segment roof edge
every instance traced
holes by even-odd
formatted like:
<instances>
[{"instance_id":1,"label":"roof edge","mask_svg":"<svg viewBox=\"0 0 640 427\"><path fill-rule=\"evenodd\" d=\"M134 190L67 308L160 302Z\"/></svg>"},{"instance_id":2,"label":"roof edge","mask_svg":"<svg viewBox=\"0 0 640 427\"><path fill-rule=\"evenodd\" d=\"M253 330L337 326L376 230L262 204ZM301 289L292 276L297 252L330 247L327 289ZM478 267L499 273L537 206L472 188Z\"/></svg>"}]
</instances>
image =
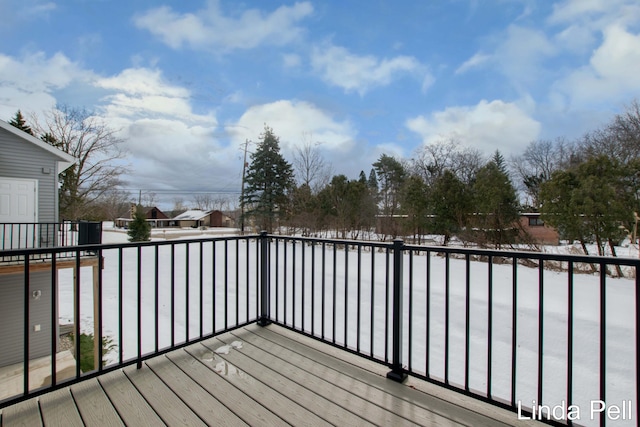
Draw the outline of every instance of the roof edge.
<instances>
[{"instance_id":1,"label":"roof edge","mask_svg":"<svg viewBox=\"0 0 640 427\"><path fill-rule=\"evenodd\" d=\"M77 159L71 155L43 141L38 138L23 131L3 120L0 120L0 128L4 129L13 134L33 144L55 156L58 157L58 173L60 173L67 169L76 163Z\"/></svg>"}]
</instances>

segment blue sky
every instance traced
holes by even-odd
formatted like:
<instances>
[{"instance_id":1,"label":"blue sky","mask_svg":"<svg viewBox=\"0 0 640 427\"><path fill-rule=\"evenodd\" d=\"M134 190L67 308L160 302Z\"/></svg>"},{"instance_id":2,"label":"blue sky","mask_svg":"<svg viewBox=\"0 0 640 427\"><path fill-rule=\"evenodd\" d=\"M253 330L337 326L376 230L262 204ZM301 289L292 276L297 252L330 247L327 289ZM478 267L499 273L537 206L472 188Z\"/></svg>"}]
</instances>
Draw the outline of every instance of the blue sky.
<instances>
[{"instance_id":1,"label":"blue sky","mask_svg":"<svg viewBox=\"0 0 640 427\"><path fill-rule=\"evenodd\" d=\"M247 139L257 142L266 122L280 138L284 156L291 161L295 147L313 141L335 172L355 179L361 170L368 172L381 153L409 159L421 145L450 139L488 154L499 148L507 157L521 153L531 140L577 137L604 124L640 95L640 4L635 0L574 0L552 1L519 0L349 1L257 1L240 3L224 0L159 1L135 0L0 0L0 119L9 120L18 109L40 116L58 102L100 112L126 141L127 161L131 168L126 188L148 190L184 190L187 203L190 191L239 191L242 168L242 143Z\"/></svg>"}]
</instances>

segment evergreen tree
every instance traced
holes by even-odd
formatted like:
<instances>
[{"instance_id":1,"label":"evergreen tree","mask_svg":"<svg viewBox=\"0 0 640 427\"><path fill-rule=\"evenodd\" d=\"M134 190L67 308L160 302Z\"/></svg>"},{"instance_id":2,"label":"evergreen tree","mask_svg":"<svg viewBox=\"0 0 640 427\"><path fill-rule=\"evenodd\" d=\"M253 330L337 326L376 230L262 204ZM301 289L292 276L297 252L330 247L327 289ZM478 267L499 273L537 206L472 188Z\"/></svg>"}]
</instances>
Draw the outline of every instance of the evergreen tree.
<instances>
[{"instance_id":1,"label":"evergreen tree","mask_svg":"<svg viewBox=\"0 0 640 427\"><path fill-rule=\"evenodd\" d=\"M280 152L279 139L267 125L260 137L256 150L251 156L251 162L246 173L244 194L241 198L241 202L245 208L245 215L254 218L258 227L262 230L273 231L278 222L286 216L290 192L294 187L293 169L291 164L286 161Z\"/></svg>"},{"instance_id":2,"label":"evergreen tree","mask_svg":"<svg viewBox=\"0 0 640 427\"><path fill-rule=\"evenodd\" d=\"M428 213L429 208L427 194L429 190L426 184L420 175L414 174L406 180L402 190L402 197L401 201L402 209L402 213L408 217L402 223L405 229L405 234L413 234L416 241L419 245L421 237L425 232L428 226Z\"/></svg>"},{"instance_id":3,"label":"evergreen tree","mask_svg":"<svg viewBox=\"0 0 640 427\"><path fill-rule=\"evenodd\" d=\"M452 236L461 231L466 224L467 218L472 208L472 202L468 188L454 173L449 170L445 170L443 174L435 180L431 189L429 200L431 208L431 212L434 216L433 221L433 232L444 235L444 240L443 244L446 246Z\"/></svg>"},{"instance_id":4,"label":"evergreen tree","mask_svg":"<svg viewBox=\"0 0 640 427\"><path fill-rule=\"evenodd\" d=\"M9 123L11 125L31 135L35 135L34 134L31 128L26 123L26 121L23 116L20 110L18 110L15 115L11 120Z\"/></svg>"},{"instance_id":5,"label":"evergreen tree","mask_svg":"<svg viewBox=\"0 0 640 427\"><path fill-rule=\"evenodd\" d=\"M137 207L134 216L133 221L129 224L128 235L128 240L131 242L149 241L151 232L151 225L146 219L142 210L141 207Z\"/></svg>"},{"instance_id":6,"label":"evergreen tree","mask_svg":"<svg viewBox=\"0 0 640 427\"><path fill-rule=\"evenodd\" d=\"M475 209L474 222L486 242L492 243L499 247L503 244L511 242L515 237L513 229L518 216L519 206L516 191L507 174L504 167L504 162L500 160L499 152L496 152L496 156L477 172L476 180L473 186L474 202Z\"/></svg>"}]
</instances>

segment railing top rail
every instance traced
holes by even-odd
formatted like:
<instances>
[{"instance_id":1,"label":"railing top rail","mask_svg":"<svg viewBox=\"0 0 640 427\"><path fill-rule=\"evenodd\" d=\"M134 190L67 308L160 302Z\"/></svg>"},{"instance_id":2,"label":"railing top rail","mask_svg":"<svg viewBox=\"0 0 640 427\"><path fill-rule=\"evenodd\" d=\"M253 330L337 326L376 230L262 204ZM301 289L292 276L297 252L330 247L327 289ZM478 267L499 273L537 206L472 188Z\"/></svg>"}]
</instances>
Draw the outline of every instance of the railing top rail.
<instances>
[{"instance_id":1,"label":"railing top rail","mask_svg":"<svg viewBox=\"0 0 640 427\"><path fill-rule=\"evenodd\" d=\"M606 264L616 264L632 266L640 266L640 259L625 257L600 256L590 255L549 253L518 250L506 250L440 246L428 246L408 245L404 244L404 249L413 251L434 252L462 254L497 257L523 259L528 259L558 261L569 261L577 263Z\"/></svg>"},{"instance_id":2,"label":"railing top rail","mask_svg":"<svg viewBox=\"0 0 640 427\"><path fill-rule=\"evenodd\" d=\"M130 248L154 246L165 246L203 242L231 240L247 240L259 238L259 235L246 235L242 236L222 236L205 238L191 239L177 239L157 241L117 243L99 244L93 244L70 246L61 246L42 248L16 249L0 250L0 256L17 256L32 255L44 253L64 253L76 251L83 252L91 251L96 252L100 250L104 250L124 248Z\"/></svg>"},{"instance_id":3,"label":"railing top rail","mask_svg":"<svg viewBox=\"0 0 640 427\"><path fill-rule=\"evenodd\" d=\"M268 239L305 242L315 244L328 244L380 248L384 249L393 247L394 242L380 242L340 239L336 239L268 234L249 234L251 235L222 236L192 239L177 239L157 241L99 244L91 244L75 246L61 246L42 248L33 248L0 250L0 256L20 256L47 253L60 253L74 251L94 251L124 248L175 245L202 242L258 239L265 235ZM518 250L508 250L439 246L425 246L404 244L403 249L407 251L426 252L433 252L474 256L497 257L517 259L528 259L535 260L598 264L613 264L640 267L640 259L624 257L596 256L588 255L547 253Z\"/></svg>"}]
</instances>

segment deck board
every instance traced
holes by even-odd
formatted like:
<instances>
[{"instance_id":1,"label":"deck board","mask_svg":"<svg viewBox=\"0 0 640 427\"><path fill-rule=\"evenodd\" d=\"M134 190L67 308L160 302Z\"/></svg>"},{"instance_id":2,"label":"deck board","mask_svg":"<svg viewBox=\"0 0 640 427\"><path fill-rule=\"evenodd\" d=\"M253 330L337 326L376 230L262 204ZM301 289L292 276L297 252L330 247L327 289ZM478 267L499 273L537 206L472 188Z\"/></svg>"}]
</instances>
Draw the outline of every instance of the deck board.
<instances>
[{"instance_id":1,"label":"deck board","mask_svg":"<svg viewBox=\"0 0 640 427\"><path fill-rule=\"evenodd\" d=\"M205 426L206 424L180 399L148 368L138 369L134 367L129 367L124 370L125 374L134 385L138 391L153 408L158 415L167 425L174 426L185 425L194 426Z\"/></svg>"},{"instance_id":2,"label":"deck board","mask_svg":"<svg viewBox=\"0 0 640 427\"><path fill-rule=\"evenodd\" d=\"M259 401L287 423L293 425L320 425L325 424L322 418L316 415L303 405L299 399L291 398L290 393L285 388L287 383L282 381L265 384L255 376L249 374L243 370L219 357L210 348L200 345L188 348L187 351L195 357L207 361L207 366L213 371L218 373L248 396ZM243 402L238 402L239 406Z\"/></svg>"},{"instance_id":3,"label":"deck board","mask_svg":"<svg viewBox=\"0 0 640 427\"><path fill-rule=\"evenodd\" d=\"M407 387L389 380L379 375L368 375L367 371L352 364L332 358L303 344L298 340L293 340L264 328L254 329L234 333L237 338L248 342L284 360L297 361L302 364L314 375L321 375L333 384L371 401L396 414L420 425L451 425L451 422L482 427L498 426L503 425L495 420L441 400L435 397L417 394Z\"/></svg>"},{"instance_id":4,"label":"deck board","mask_svg":"<svg viewBox=\"0 0 640 427\"><path fill-rule=\"evenodd\" d=\"M243 421L197 383L178 368L171 360L166 357L160 357L148 361L147 364L151 369L171 390L175 394L190 407L192 411L209 424L224 426L227 425L246 425Z\"/></svg>"},{"instance_id":5,"label":"deck board","mask_svg":"<svg viewBox=\"0 0 640 427\"><path fill-rule=\"evenodd\" d=\"M199 360L193 357L184 350L180 350L167 355L181 370L206 390L217 398L223 404L228 408L232 408L238 406L238 402L242 402L242 409L236 413L245 422L250 425L271 426L280 426L285 422L257 401L248 396L217 373L212 375L212 371Z\"/></svg>"},{"instance_id":6,"label":"deck board","mask_svg":"<svg viewBox=\"0 0 640 427\"><path fill-rule=\"evenodd\" d=\"M516 414L411 377L404 385L385 378L387 367L278 326L262 327L250 325L145 361L141 369L131 366L4 408L0 413L0 426L54 426L105 425L167 426L244 425L401 425L458 426L541 426L537 421L518 420Z\"/></svg>"},{"instance_id":7,"label":"deck board","mask_svg":"<svg viewBox=\"0 0 640 427\"><path fill-rule=\"evenodd\" d=\"M70 389L83 421L87 426L124 426L123 422L102 388L95 378L72 385Z\"/></svg>"},{"instance_id":8,"label":"deck board","mask_svg":"<svg viewBox=\"0 0 640 427\"><path fill-rule=\"evenodd\" d=\"M76 406L76 404L68 388L64 388L44 395L40 399L40 406L43 422L45 426L50 425L65 425L71 427L82 427L84 424Z\"/></svg>"},{"instance_id":9,"label":"deck board","mask_svg":"<svg viewBox=\"0 0 640 427\"><path fill-rule=\"evenodd\" d=\"M98 378L101 385L125 424L131 426L147 426L152 427L165 425L161 419L124 374L122 371L118 370L106 374Z\"/></svg>"},{"instance_id":10,"label":"deck board","mask_svg":"<svg viewBox=\"0 0 640 427\"><path fill-rule=\"evenodd\" d=\"M252 375L258 380L266 384L277 384L277 388L286 396L300 404L328 423L335 425L372 425L359 416L325 397L333 391L338 394L340 398L348 400L344 404L349 406L349 400L352 396L340 393L325 382L312 376L305 376L296 371L295 367L284 362L280 364L269 365L262 363L259 358L254 359L242 353L242 349L238 350L232 348L228 354L218 354L219 357L241 370L247 372L251 371ZM202 343L212 350L223 347L226 343L215 338Z\"/></svg>"}]
</instances>

